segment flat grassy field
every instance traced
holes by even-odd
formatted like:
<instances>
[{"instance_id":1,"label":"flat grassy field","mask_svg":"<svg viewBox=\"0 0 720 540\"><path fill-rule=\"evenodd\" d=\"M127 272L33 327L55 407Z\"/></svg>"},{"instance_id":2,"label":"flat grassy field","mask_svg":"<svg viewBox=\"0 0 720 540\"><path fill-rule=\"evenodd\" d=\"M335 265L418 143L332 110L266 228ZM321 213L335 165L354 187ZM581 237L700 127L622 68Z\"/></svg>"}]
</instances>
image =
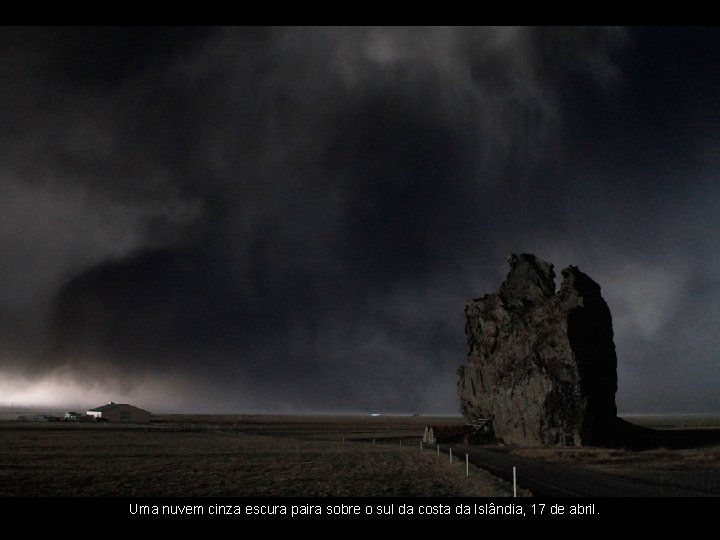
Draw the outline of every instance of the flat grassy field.
<instances>
[{"instance_id":1,"label":"flat grassy field","mask_svg":"<svg viewBox=\"0 0 720 540\"><path fill-rule=\"evenodd\" d=\"M434 449L419 450L422 426L430 420L413 418L291 417L220 417L172 415L158 418L150 427L101 424L40 424L5 422L0 425L0 495L5 496L509 496L513 493L510 485L471 465L470 476L466 477L464 461L450 463L447 454L436 455ZM433 419L433 423L454 422L458 419Z\"/></svg>"}]
</instances>

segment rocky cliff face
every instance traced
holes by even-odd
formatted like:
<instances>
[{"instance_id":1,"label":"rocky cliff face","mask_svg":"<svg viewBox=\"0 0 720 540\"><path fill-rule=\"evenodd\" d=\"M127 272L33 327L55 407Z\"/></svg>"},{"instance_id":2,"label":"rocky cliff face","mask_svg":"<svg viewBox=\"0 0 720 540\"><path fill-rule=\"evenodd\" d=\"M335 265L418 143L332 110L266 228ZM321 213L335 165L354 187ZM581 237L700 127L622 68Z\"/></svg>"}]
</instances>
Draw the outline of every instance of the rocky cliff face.
<instances>
[{"instance_id":1,"label":"rocky cliff face","mask_svg":"<svg viewBox=\"0 0 720 540\"><path fill-rule=\"evenodd\" d=\"M573 265L561 271L563 280L557 293L555 287L553 265L527 254L509 256L510 271L498 291L468 302L466 309L467 363L459 369L458 388L462 412L469 421L492 417L495 435L510 444L529 445L603 445L612 443L616 419L615 393L617 389L616 358L610 310L600 294L600 286Z\"/></svg>"}]
</instances>

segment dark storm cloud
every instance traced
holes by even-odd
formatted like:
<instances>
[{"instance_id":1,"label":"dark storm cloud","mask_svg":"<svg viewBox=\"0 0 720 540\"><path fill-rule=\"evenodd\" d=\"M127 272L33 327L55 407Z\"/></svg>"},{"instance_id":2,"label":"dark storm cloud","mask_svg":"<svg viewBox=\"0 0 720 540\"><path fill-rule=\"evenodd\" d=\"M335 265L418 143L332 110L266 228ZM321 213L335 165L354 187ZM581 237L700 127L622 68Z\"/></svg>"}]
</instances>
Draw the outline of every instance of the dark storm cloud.
<instances>
[{"instance_id":1,"label":"dark storm cloud","mask_svg":"<svg viewBox=\"0 0 720 540\"><path fill-rule=\"evenodd\" d=\"M621 409L709 409L719 405L710 388L718 381L708 323L698 305L697 286L712 307L720 296L713 270L718 246L709 232L717 225L714 145L718 132L717 75L707 69L717 58L716 31L618 29L446 28L289 29L11 30L2 31L0 113L7 128L0 137L0 244L2 248L0 305L2 370L32 380L59 373L105 392L139 392L140 400L221 408L442 410L455 411L455 370L464 358L463 303L498 286L508 253L530 251L561 265L577 264L600 282L615 316L619 356ZM672 404L658 397L657 387L675 387ZM149 380L173 382L153 397ZM696 384L693 400L682 398Z\"/></svg>"}]
</instances>

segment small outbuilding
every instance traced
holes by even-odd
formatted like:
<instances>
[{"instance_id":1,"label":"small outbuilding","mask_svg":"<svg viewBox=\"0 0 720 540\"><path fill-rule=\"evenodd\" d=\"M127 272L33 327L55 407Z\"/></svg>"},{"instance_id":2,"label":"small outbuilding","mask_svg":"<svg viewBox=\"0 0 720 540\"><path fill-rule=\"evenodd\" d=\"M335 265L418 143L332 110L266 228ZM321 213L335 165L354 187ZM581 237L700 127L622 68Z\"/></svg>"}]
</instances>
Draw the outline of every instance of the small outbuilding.
<instances>
[{"instance_id":1,"label":"small outbuilding","mask_svg":"<svg viewBox=\"0 0 720 540\"><path fill-rule=\"evenodd\" d=\"M87 415L95 418L95 420L102 420L110 422L137 423L146 423L150 422L151 414L150 412L128 404L119 404L112 402L87 411Z\"/></svg>"},{"instance_id":2,"label":"small outbuilding","mask_svg":"<svg viewBox=\"0 0 720 540\"><path fill-rule=\"evenodd\" d=\"M68 411L62 420L66 422L86 422L94 420L94 418L85 414L82 414L75 411Z\"/></svg>"}]
</instances>

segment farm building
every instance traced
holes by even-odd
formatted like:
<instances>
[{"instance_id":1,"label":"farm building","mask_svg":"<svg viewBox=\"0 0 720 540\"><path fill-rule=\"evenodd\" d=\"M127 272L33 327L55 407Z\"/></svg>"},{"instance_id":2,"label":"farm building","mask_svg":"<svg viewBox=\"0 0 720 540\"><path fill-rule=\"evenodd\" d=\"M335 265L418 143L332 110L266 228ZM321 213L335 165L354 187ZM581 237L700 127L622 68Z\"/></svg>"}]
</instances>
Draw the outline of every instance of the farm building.
<instances>
[{"instance_id":1,"label":"farm building","mask_svg":"<svg viewBox=\"0 0 720 540\"><path fill-rule=\"evenodd\" d=\"M150 422L151 412L126 404L119 404L111 402L107 404L87 411L87 415L93 417L97 420L105 420L111 422L146 423Z\"/></svg>"},{"instance_id":2,"label":"farm building","mask_svg":"<svg viewBox=\"0 0 720 540\"><path fill-rule=\"evenodd\" d=\"M94 420L94 418L85 414L82 414L75 411L68 411L62 420L68 422L86 422Z\"/></svg>"}]
</instances>

